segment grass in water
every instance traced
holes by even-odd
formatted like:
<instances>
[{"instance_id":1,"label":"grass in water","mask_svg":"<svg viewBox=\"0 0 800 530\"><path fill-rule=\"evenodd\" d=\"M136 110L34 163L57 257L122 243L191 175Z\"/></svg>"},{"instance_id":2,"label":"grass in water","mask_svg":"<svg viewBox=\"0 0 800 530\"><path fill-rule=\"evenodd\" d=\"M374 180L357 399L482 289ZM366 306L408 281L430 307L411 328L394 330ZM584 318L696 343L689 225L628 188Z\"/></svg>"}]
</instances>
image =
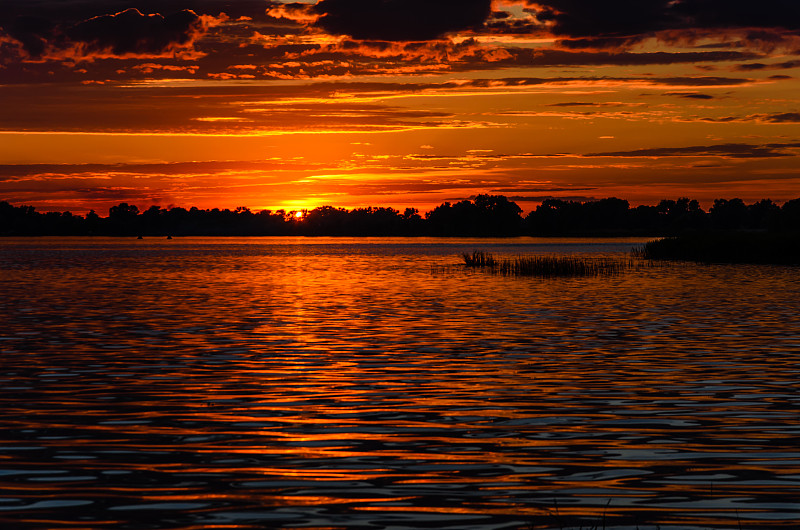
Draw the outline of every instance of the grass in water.
<instances>
[{"instance_id":1,"label":"grass in water","mask_svg":"<svg viewBox=\"0 0 800 530\"><path fill-rule=\"evenodd\" d=\"M601 276L614 275L635 267L640 263L632 258L592 258L568 256L518 256L507 259L496 259L492 254L482 251L476 250L471 253L462 253L465 267L480 269L504 275L519 276L555 277L566 276Z\"/></svg>"},{"instance_id":2,"label":"grass in water","mask_svg":"<svg viewBox=\"0 0 800 530\"><path fill-rule=\"evenodd\" d=\"M496 267L498 264L497 260L489 253L483 251L475 250L471 254L463 252L462 256L466 267L477 267L481 268L488 267Z\"/></svg>"}]
</instances>

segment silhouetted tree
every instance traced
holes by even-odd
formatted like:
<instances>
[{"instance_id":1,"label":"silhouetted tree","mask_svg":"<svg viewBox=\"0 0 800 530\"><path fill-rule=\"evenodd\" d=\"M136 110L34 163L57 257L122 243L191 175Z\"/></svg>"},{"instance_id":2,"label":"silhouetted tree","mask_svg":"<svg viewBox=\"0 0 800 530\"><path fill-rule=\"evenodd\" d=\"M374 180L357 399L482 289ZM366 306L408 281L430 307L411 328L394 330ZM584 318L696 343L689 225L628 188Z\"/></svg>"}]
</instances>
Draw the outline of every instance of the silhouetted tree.
<instances>
[{"instance_id":1,"label":"silhouetted tree","mask_svg":"<svg viewBox=\"0 0 800 530\"><path fill-rule=\"evenodd\" d=\"M424 222L422 217L419 213L419 210L415 208L405 208L403 215L403 221L404 231L403 235L411 236L422 235L424 228Z\"/></svg>"},{"instance_id":2,"label":"silhouetted tree","mask_svg":"<svg viewBox=\"0 0 800 530\"><path fill-rule=\"evenodd\" d=\"M163 215L166 213L158 206L154 205L145 210L141 215L140 225L142 229L142 235L147 235L151 236L158 235L164 235L164 224Z\"/></svg>"},{"instance_id":3,"label":"silhouetted tree","mask_svg":"<svg viewBox=\"0 0 800 530\"><path fill-rule=\"evenodd\" d=\"M446 202L426 213L427 231L433 235L458 236L498 236L519 235L522 225L521 208L515 203L503 196L483 195L478 195L473 202L469 200L463 200L453 204Z\"/></svg>"},{"instance_id":4,"label":"silhouetted tree","mask_svg":"<svg viewBox=\"0 0 800 530\"><path fill-rule=\"evenodd\" d=\"M800 198L798 198L785 202L781 208L781 211L779 225L780 229L785 230L800 230Z\"/></svg>"},{"instance_id":5,"label":"silhouetted tree","mask_svg":"<svg viewBox=\"0 0 800 530\"><path fill-rule=\"evenodd\" d=\"M349 215L350 219L350 230L353 235L371 236L384 235L400 235L402 218L398 211L392 208L378 207L369 207L365 208L357 208L351 211Z\"/></svg>"},{"instance_id":6,"label":"silhouetted tree","mask_svg":"<svg viewBox=\"0 0 800 530\"><path fill-rule=\"evenodd\" d=\"M676 200L663 200L655 207L658 214L658 221L655 226L658 232L662 234L673 234L680 233L690 230L697 230L705 228L707 224L707 216L704 211L700 208L698 201L683 197Z\"/></svg>"},{"instance_id":7,"label":"silhouetted tree","mask_svg":"<svg viewBox=\"0 0 800 530\"><path fill-rule=\"evenodd\" d=\"M140 229L137 217L139 212L138 207L124 202L116 206L112 206L109 210L109 214L107 222L111 235L132 235L140 233Z\"/></svg>"},{"instance_id":8,"label":"silhouetted tree","mask_svg":"<svg viewBox=\"0 0 800 530\"><path fill-rule=\"evenodd\" d=\"M715 199L713 205L709 211L711 222L713 228L727 230L745 228L747 220L747 208L743 201L738 198L728 200L724 199Z\"/></svg>"},{"instance_id":9,"label":"silhouetted tree","mask_svg":"<svg viewBox=\"0 0 800 530\"><path fill-rule=\"evenodd\" d=\"M550 235L568 233L574 231L580 223L580 211L581 203L573 201L566 201L559 199L545 199L535 210L529 213L525 220L527 227L527 231L532 235Z\"/></svg>"},{"instance_id":10,"label":"silhouetted tree","mask_svg":"<svg viewBox=\"0 0 800 530\"><path fill-rule=\"evenodd\" d=\"M581 202L556 199L548 199L544 201L532 212L526 218L526 224L529 233L535 235L576 234L619 232L628 228L630 219L629 202L616 198L608 198L596 201Z\"/></svg>"},{"instance_id":11,"label":"silhouetted tree","mask_svg":"<svg viewBox=\"0 0 800 530\"><path fill-rule=\"evenodd\" d=\"M773 229L778 228L781 209L769 199L764 199L747 206L747 227L754 229Z\"/></svg>"},{"instance_id":12,"label":"silhouetted tree","mask_svg":"<svg viewBox=\"0 0 800 530\"><path fill-rule=\"evenodd\" d=\"M86 214L85 219L85 230L87 235L96 235L100 233L102 229L101 227L102 221L99 215L92 209Z\"/></svg>"},{"instance_id":13,"label":"silhouetted tree","mask_svg":"<svg viewBox=\"0 0 800 530\"><path fill-rule=\"evenodd\" d=\"M594 201L590 201L582 205L582 229L587 232L593 227L600 231L618 232L626 228L628 220L629 205L628 201L613 197Z\"/></svg>"},{"instance_id":14,"label":"silhouetted tree","mask_svg":"<svg viewBox=\"0 0 800 530\"><path fill-rule=\"evenodd\" d=\"M521 216L522 210L517 204L501 195L492 195L482 194L475 198L474 203L481 226L481 235L499 236L506 235L518 235L521 231L523 220Z\"/></svg>"},{"instance_id":15,"label":"silhouetted tree","mask_svg":"<svg viewBox=\"0 0 800 530\"><path fill-rule=\"evenodd\" d=\"M343 208L336 208L332 206L321 206L309 211L305 217L304 221L306 234L312 234L330 236L344 235L347 233L348 221L348 211Z\"/></svg>"}]
</instances>

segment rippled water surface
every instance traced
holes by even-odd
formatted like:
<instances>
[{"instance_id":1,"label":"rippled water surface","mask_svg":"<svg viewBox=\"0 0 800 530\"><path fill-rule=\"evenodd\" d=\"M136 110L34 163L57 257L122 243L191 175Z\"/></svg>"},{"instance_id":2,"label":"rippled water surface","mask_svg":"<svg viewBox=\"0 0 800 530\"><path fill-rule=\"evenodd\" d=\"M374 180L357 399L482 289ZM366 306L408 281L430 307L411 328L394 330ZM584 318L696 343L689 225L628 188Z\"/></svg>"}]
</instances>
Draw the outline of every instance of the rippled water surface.
<instances>
[{"instance_id":1,"label":"rippled water surface","mask_svg":"<svg viewBox=\"0 0 800 530\"><path fill-rule=\"evenodd\" d=\"M537 253L625 254L634 241L370 239L188 239L169 240L55 239L0 239L0 527L71 529L226 529L233 528L404 529L641 528L682 529L798 527L800 512L800 269L787 267L682 265L641 269L606 278L535 279L467 272L457 267L460 252L480 248L501 255Z\"/></svg>"}]
</instances>

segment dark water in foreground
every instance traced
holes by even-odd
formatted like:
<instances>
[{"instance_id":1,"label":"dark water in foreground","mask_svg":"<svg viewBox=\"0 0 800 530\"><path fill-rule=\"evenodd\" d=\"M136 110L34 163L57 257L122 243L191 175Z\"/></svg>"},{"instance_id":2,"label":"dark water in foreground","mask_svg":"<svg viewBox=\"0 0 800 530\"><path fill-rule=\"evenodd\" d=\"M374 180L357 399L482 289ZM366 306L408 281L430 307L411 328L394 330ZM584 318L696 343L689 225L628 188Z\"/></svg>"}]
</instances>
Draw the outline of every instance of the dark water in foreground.
<instances>
[{"instance_id":1,"label":"dark water in foreground","mask_svg":"<svg viewBox=\"0 0 800 530\"><path fill-rule=\"evenodd\" d=\"M786 267L684 265L635 271L611 278L534 279L461 272L432 274L432 265L458 264L460 251L481 248L499 254L542 252L614 253L628 251L632 242L403 240L265 239L106 240L102 239L0 240L0 528L77 529L325 528L330 529L487 529L603 527L680 529L797 527L800 514L800 270Z\"/></svg>"}]
</instances>

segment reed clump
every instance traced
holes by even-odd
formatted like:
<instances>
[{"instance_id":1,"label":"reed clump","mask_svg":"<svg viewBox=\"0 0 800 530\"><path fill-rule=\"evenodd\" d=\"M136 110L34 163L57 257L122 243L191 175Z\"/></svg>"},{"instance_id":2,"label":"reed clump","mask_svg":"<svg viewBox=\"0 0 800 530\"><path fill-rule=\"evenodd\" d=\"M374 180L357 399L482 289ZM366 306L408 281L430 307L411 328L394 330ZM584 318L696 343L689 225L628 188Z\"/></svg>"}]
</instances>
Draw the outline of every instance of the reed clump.
<instances>
[{"instance_id":1,"label":"reed clump","mask_svg":"<svg viewBox=\"0 0 800 530\"><path fill-rule=\"evenodd\" d=\"M498 261L490 253L477 250L475 250L471 253L461 253L466 267L473 267L484 268L488 267L492 268L498 266Z\"/></svg>"},{"instance_id":2,"label":"reed clump","mask_svg":"<svg viewBox=\"0 0 800 530\"><path fill-rule=\"evenodd\" d=\"M571 276L607 276L619 274L629 269L635 268L637 264L633 258L591 258L575 256L518 256L506 259L496 259L489 253L475 250L472 254L466 253L462 254L465 266L469 268L477 268L500 274L514 276L558 277Z\"/></svg>"}]
</instances>

